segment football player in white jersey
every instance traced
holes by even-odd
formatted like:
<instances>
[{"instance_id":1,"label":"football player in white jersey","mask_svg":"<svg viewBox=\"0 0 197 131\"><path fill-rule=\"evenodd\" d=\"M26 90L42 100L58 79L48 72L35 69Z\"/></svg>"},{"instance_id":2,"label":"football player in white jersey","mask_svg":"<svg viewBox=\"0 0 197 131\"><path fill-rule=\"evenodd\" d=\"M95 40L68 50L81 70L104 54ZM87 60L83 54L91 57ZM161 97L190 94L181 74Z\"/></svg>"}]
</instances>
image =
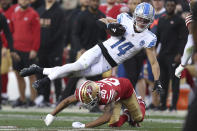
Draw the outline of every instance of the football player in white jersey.
<instances>
[{"instance_id":1,"label":"football player in white jersey","mask_svg":"<svg viewBox=\"0 0 197 131\"><path fill-rule=\"evenodd\" d=\"M123 13L117 16L117 19L108 18L104 18L100 20L108 26L112 32L121 31L119 28L120 25L124 27L126 31L122 36L115 35L111 37L107 40L94 46L94 47L85 52L76 62L64 65L59 67L49 68L41 68L35 65L33 65L28 68L24 68L20 73L23 77L31 75L37 73L41 73L48 76L44 78L33 83L33 87L37 88L42 86L47 83L58 78L66 77L71 76L75 77L76 76L92 76L96 75L101 74L120 64L126 60L137 54L140 50L145 49L148 58L151 64L154 77L155 83L153 90L160 92L162 89L159 79L160 74L160 70L159 65L156 58L155 46L157 39L155 35L148 30L148 27L153 23L155 13L154 9L151 4L144 2L137 6L134 12L134 18L130 17L127 13ZM116 26L110 26L111 22Z\"/></svg>"}]
</instances>

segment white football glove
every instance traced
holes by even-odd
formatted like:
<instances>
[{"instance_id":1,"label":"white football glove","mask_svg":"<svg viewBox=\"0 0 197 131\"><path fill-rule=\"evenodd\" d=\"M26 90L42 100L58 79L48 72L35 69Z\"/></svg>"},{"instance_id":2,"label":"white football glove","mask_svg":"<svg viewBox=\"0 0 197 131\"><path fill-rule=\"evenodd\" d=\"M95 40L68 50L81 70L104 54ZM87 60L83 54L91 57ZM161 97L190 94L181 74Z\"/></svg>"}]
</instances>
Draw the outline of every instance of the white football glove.
<instances>
[{"instance_id":1,"label":"white football glove","mask_svg":"<svg viewBox=\"0 0 197 131\"><path fill-rule=\"evenodd\" d=\"M48 114L44 120L44 121L46 125L47 126L48 126L52 123L55 118L56 117L50 114Z\"/></svg>"},{"instance_id":2,"label":"white football glove","mask_svg":"<svg viewBox=\"0 0 197 131\"><path fill-rule=\"evenodd\" d=\"M85 124L84 124L80 122L73 122L72 125L73 128L85 128Z\"/></svg>"},{"instance_id":3,"label":"white football glove","mask_svg":"<svg viewBox=\"0 0 197 131\"><path fill-rule=\"evenodd\" d=\"M176 68L175 72L175 76L179 78L181 77L181 73L184 69L184 68L181 64Z\"/></svg>"}]
</instances>

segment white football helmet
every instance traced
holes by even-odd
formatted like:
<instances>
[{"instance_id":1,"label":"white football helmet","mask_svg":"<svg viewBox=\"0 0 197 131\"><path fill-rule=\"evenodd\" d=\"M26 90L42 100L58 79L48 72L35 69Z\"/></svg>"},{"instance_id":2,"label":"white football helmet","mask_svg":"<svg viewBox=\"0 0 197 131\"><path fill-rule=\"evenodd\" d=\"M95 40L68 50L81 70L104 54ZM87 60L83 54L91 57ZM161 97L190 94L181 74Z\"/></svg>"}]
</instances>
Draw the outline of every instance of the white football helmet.
<instances>
[{"instance_id":1,"label":"white football helmet","mask_svg":"<svg viewBox=\"0 0 197 131\"><path fill-rule=\"evenodd\" d=\"M155 14L155 11L151 4L144 2L139 4L138 4L136 8L135 9L133 16L135 24L136 30L140 32L141 32L148 28L153 22ZM139 26L140 25L142 26Z\"/></svg>"},{"instance_id":2,"label":"white football helmet","mask_svg":"<svg viewBox=\"0 0 197 131\"><path fill-rule=\"evenodd\" d=\"M99 97L100 87L93 81L88 81L90 80L86 81L82 84L78 90L78 94L79 100L83 103L84 107L89 108L87 109L91 109L97 105L99 101Z\"/></svg>"}]
</instances>

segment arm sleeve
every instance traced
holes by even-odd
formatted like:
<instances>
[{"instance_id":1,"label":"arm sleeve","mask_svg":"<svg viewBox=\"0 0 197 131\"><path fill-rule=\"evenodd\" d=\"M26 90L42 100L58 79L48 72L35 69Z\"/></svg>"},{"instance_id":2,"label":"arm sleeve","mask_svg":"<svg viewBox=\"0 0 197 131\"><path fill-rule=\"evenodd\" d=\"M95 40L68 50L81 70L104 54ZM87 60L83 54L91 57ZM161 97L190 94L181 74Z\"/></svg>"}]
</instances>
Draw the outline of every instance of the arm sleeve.
<instances>
[{"instance_id":1,"label":"arm sleeve","mask_svg":"<svg viewBox=\"0 0 197 131\"><path fill-rule=\"evenodd\" d=\"M34 18L33 16L32 25L32 31L33 31L32 35L34 39L33 46L33 50L38 51L38 50L40 46L40 29L41 31L40 26L40 21L39 23L40 18L39 18L38 14L35 14Z\"/></svg>"},{"instance_id":2,"label":"arm sleeve","mask_svg":"<svg viewBox=\"0 0 197 131\"><path fill-rule=\"evenodd\" d=\"M195 48L193 38L191 33L190 35L189 33L188 38L186 45L184 49L184 51L183 55L181 59L181 65L186 66L187 65L190 58L191 58Z\"/></svg>"},{"instance_id":3,"label":"arm sleeve","mask_svg":"<svg viewBox=\"0 0 197 131\"><path fill-rule=\"evenodd\" d=\"M10 31L9 27L7 23L7 21L5 17L6 16L1 15L0 18L0 24L2 25L4 34L5 34L6 40L7 40L9 49L12 51L14 50L13 47L13 40L12 35Z\"/></svg>"}]
</instances>

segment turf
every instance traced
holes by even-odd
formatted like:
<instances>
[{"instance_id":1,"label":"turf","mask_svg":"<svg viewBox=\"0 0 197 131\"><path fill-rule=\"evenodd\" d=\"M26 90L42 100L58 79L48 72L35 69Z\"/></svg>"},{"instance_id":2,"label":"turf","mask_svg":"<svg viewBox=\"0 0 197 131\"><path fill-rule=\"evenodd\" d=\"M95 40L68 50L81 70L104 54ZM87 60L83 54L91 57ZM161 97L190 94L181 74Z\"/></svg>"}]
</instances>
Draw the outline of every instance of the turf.
<instances>
[{"instance_id":1,"label":"turf","mask_svg":"<svg viewBox=\"0 0 197 131\"><path fill-rule=\"evenodd\" d=\"M32 130L72 130L71 126L73 121L79 121L85 123L89 121L91 121L97 118L100 114L80 113L60 113L58 116L56 121L53 122L51 126L47 127L45 125L43 121L43 120L47 113L31 112L11 112L1 111L0 114L0 128L2 131L5 127L6 126L12 126L14 127L6 127L8 128L15 128L18 130L27 130L25 129ZM166 116L160 116L148 115L147 117L146 115L144 122L142 123L140 128L131 128L127 123L125 124L120 128L113 128L113 129L120 130L130 130L157 131L181 131L182 128L184 117ZM95 128L95 130L113 130L105 124L105 125ZM92 130L94 129L89 129Z\"/></svg>"}]
</instances>

